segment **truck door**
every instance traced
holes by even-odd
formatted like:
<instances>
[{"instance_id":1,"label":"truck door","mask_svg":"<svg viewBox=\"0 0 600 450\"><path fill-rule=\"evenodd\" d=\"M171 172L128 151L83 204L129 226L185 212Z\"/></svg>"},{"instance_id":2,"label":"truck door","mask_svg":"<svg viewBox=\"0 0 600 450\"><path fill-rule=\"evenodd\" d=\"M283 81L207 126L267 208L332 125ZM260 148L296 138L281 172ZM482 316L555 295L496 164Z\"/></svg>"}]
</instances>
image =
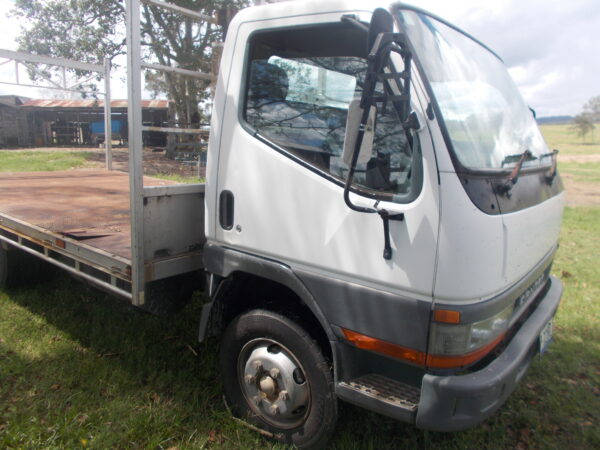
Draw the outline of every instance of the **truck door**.
<instances>
[{"instance_id":1,"label":"truck door","mask_svg":"<svg viewBox=\"0 0 600 450\"><path fill-rule=\"evenodd\" d=\"M422 128L414 133L412 147L391 103L378 110L372 158L366 163L358 166L351 195L354 203L372 206L376 201L391 212L404 213L404 221L390 221L390 235L393 254L390 260L383 259L384 232L381 218L376 214L365 214L352 211L344 204L343 193L348 167L341 159L348 107L352 99L360 95L366 69L366 31L340 21L340 13L309 16L310 24L299 23L299 17L243 23L238 29L234 50L224 53L223 68L232 65L223 85L224 107L213 120L212 145L219 145L218 173L209 174L209 184L216 182L215 203L219 211L209 241L283 263L291 267L313 292L331 322L373 335L376 321L385 322L377 337L397 341L398 321L414 322L399 298L423 310L428 319L433 283L438 231L438 192L437 171L427 124L421 118ZM426 328L424 323L417 335L408 340L424 351ZM413 92L412 108L425 118L417 93ZM373 308L388 308L389 314L373 315ZM370 301L380 294L387 300L376 304ZM217 157L213 147L208 158Z\"/></svg>"}]
</instances>

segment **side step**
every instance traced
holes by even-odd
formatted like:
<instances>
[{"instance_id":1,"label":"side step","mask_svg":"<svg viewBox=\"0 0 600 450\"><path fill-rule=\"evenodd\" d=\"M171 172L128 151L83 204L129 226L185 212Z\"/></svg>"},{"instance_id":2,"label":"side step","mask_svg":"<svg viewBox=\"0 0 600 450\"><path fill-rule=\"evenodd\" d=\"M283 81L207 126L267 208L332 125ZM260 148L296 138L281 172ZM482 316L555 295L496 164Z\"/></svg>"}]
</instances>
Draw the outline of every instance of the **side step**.
<instances>
[{"instance_id":1,"label":"side step","mask_svg":"<svg viewBox=\"0 0 600 450\"><path fill-rule=\"evenodd\" d=\"M338 383L336 387L336 394L341 398L349 402L388 416L404 421L413 422L417 411L420 397L420 392L419 388L394 380L378 374L367 374L347 382L345 381Z\"/></svg>"}]
</instances>

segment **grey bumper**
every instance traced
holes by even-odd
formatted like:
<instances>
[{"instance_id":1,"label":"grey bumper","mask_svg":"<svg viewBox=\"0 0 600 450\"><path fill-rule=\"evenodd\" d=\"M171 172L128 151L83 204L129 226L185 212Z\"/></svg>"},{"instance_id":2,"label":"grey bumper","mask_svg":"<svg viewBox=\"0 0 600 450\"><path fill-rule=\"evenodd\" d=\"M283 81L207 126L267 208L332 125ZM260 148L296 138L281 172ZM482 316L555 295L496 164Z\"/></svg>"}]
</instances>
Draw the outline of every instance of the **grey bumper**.
<instances>
[{"instance_id":1,"label":"grey bumper","mask_svg":"<svg viewBox=\"0 0 600 450\"><path fill-rule=\"evenodd\" d=\"M506 349L491 363L480 371L460 376L438 376L429 374L425 375L422 382L421 393L416 419L416 424L418 428L436 431L456 431L466 429L479 423L497 410L514 390L526 372L538 350L538 337L543 328L556 312L563 290L561 282L556 277L550 277L550 285L543 299L535 310L512 339Z\"/></svg>"}]
</instances>

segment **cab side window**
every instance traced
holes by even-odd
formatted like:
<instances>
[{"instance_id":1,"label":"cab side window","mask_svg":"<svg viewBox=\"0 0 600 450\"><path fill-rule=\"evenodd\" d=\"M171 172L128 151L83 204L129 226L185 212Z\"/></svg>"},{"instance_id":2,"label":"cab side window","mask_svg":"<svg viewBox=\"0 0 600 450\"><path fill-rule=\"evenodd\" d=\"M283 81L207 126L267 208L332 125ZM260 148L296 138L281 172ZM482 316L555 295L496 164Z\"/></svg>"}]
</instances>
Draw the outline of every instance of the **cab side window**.
<instances>
[{"instance_id":1,"label":"cab side window","mask_svg":"<svg viewBox=\"0 0 600 450\"><path fill-rule=\"evenodd\" d=\"M244 119L263 138L340 181L344 181L349 169L342 159L346 120L350 102L361 95L367 64L366 58L356 49L364 49L366 36L361 30L330 25L311 29L308 34L306 29L265 32L255 35L251 41L250 58L247 65L247 80L245 96ZM358 166L354 178L354 190L385 200L405 202L415 197L420 186L415 187L420 167L420 153L411 147L393 104L379 108L376 121L373 153L370 162Z\"/></svg>"}]
</instances>

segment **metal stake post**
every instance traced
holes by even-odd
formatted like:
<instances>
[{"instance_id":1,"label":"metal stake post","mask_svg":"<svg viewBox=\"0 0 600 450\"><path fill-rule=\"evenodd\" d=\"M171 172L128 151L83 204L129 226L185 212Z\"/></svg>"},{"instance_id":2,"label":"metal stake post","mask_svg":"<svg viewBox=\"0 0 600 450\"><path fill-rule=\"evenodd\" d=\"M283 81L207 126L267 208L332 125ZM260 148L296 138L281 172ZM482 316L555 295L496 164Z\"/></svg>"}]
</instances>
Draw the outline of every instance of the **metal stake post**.
<instances>
[{"instance_id":1,"label":"metal stake post","mask_svg":"<svg viewBox=\"0 0 600 450\"><path fill-rule=\"evenodd\" d=\"M142 116L141 101L142 85L141 78L140 9L139 0L126 0L127 41L128 91L128 131L130 198L131 233L132 303L139 306L144 304L144 266L143 241L144 237L143 222L144 213L143 208L143 168Z\"/></svg>"}]
</instances>

